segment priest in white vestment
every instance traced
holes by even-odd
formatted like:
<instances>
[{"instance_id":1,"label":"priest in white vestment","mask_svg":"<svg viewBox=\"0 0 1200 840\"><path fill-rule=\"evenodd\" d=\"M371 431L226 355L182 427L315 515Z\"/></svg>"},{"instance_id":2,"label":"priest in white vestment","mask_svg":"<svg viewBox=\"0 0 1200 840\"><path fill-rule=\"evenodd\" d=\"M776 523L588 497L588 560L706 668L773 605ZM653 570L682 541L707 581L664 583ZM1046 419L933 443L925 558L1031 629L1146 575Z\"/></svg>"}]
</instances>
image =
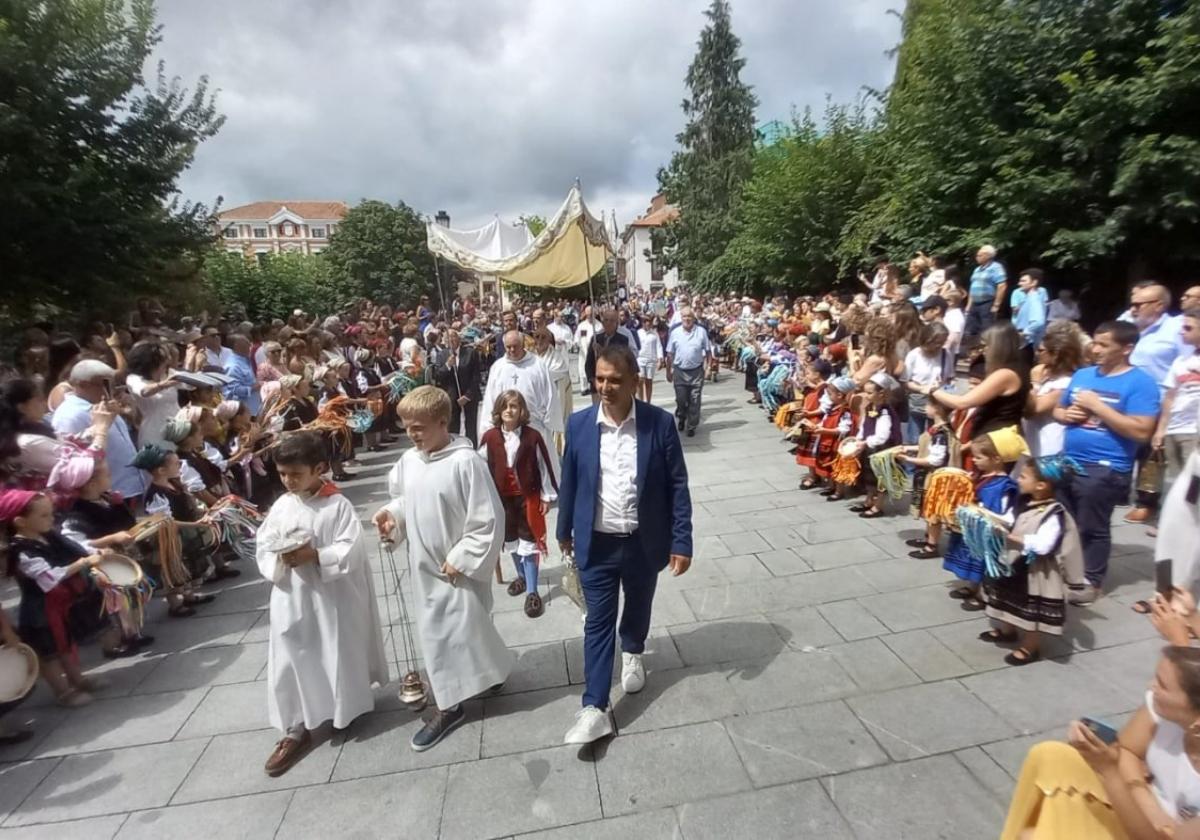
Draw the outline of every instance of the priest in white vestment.
<instances>
[{"instance_id":1,"label":"priest in white vestment","mask_svg":"<svg viewBox=\"0 0 1200 840\"><path fill-rule=\"evenodd\" d=\"M444 390L424 385L407 394L397 409L416 448L405 451L387 477L391 502L374 517L380 532L406 544L422 655L438 711L410 742L415 751L429 749L466 718L461 703L505 682L516 660L492 622L492 577L503 544L504 510L484 460L467 439L449 434L450 401Z\"/></svg>"},{"instance_id":2,"label":"priest in white vestment","mask_svg":"<svg viewBox=\"0 0 1200 840\"><path fill-rule=\"evenodd\" d=\"M550 375L552 386L550 409L547 421L548 429L553 435L553 441L547 442L561 454L564 434L572 400L570 376L567 359L556 345L554 336L547 327L535 332L534 338L535 342L534 354L542 361Z\"/></svg>"},{"instance_id":3,"label":"priest in white vestment","mask_svg":"<svg viewBox=\"0 0 1200 840\"><path fill-rule=\"evenodd\" d=\"M352 503L322 477L328 450L322 437L315 433L294 433L294 440L285 439L274 455L281 480L290 491L275 502L257 534L257 563L261 573L271 584L267 680L269 722L286 734L265 768L272 777L286 772L302 755L309 742L309 732L329 720L340 730L374 707L373 683L386 685L389 675L364 535Z\"/></svg>"}]
</instances>

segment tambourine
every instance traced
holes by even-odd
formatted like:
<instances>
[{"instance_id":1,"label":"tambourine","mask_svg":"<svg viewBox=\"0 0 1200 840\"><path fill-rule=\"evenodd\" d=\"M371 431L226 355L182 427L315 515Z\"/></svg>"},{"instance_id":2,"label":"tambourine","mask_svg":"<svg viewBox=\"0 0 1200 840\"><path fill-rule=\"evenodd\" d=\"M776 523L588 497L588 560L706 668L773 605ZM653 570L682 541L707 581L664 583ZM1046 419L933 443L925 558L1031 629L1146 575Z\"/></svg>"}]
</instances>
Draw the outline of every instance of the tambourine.
<instances>
[{"instance_id":1,"label":"tambourine","mask_svg":"<svg viewBox=\"0 0 1200 840\"><path fill-rule=\"evenodd\" d=\"M838 447L838 454L845 458L855 457L858 452L858 440L854 437L843 441Z\"/></svg>"},{"instance_id":2,"label":"tambourine","mask_svg":"<svg viewBox=\"0 0 1200 840\"><path fill-rule=\"evenodd\" d=\"M12 647L0 647L0 703L8 703L18 701L30 693L36 684L39 671L39 660L33 649L23 643Z\"/></svg>"},{"instance_id":3,"label":"tambourine","mask_svg":"<svg viewBox=\"0 0 1200 840\"><path fill-rule=\"evenodd\" d=\"M134 526L128 529L128 531L135 541L140 541L156 534L167 522L171 521L170 515L163 513L157 513L140 519Z\"/></svg>"},{"instance_id":4,"label":"tambourine","mask_svg":"<svg viewBox=\"0 0 1200 840\"><path fill-rule=\"evenodd\" d=\"M145 581L145 576L140 566L133 560L125 556L115 554L104 557L97 565L93 567L93 571L103 576L104 582L108 585L128 589L136 588Z\"/></svg>"}]
</instances>

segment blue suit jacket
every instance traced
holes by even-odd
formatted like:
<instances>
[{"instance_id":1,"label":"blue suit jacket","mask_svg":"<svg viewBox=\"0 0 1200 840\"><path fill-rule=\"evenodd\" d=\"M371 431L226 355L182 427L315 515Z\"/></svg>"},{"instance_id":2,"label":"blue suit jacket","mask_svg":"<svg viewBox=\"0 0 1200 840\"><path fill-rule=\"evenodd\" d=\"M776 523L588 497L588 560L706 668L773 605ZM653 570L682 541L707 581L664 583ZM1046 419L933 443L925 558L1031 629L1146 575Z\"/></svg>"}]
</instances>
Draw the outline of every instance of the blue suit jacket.
<instances>
[{"instance_id":1,"label":"blue suit jacket","mask_svg":"<svg viewBox=\"0 0 1200 840\"><path fill-rule=\"evenodd\" d=\"M658 407L637 400L636 406L638 518L638 533L645 557L658 571L667 566L671 553L692 557L692 512L687 473L680 441L672 415ZM568 420L565 451L562 457L557 532L558 540L573 539L576 562L580 568L586 568L589 560L599 480L599 430L597 422L598 404L573 414Z\"/></svg>"}]
</instances>

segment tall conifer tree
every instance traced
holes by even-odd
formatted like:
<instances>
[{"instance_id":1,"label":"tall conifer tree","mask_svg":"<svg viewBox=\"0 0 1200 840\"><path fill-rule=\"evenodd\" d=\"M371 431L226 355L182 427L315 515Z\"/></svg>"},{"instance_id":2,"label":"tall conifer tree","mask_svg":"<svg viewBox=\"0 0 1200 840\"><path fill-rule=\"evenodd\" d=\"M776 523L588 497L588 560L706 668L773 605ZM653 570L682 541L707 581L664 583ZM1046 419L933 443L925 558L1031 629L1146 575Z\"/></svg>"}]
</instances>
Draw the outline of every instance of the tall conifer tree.
<instances>
[{"instance_id":1,"label":"tall conifer tree","mask_svg":"<svg viewBox=\"0 0 1200 840\"><path fill-rule=\"evenodd\" d=\"M681 103L687 124L677 138L679 146L668 167L659 171L660 186L668 201L680 207L681 217L665 229L665 265L679 267L686 282L695 282L704 268L721 255L735 231L734 216L745 183L750 176L756 138L754 111L757 101L750 88L740 77L746 61L740 56L740 41L732 30L729 3L725 0L715 0L705 14L709 21L701 32L696 54L685 78L690 95Z\"/></svg>"}]
</instances>

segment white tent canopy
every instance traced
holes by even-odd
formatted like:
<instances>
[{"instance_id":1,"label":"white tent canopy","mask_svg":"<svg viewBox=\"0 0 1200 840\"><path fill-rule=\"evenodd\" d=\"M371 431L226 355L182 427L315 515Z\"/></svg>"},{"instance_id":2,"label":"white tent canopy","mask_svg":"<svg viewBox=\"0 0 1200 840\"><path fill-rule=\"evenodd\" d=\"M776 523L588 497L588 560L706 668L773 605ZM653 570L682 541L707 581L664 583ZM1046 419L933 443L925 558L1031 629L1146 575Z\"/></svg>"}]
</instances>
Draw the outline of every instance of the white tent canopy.
<instances>
[{"instance_id":1,"label":"white tent canopy","mask_svg":"<svg viewBox=\"0 0 1200 840\"><path fill-rule=\"evenodd\" d=\"M469 270L529 286L565 288L587 282L613 252L612 242L603 222L592 216L583 200L581 187L576 183L555 215L536 238L531 237L527 227L505 225L497 219L482 228L460 231L444 228L433 222L427 223L427 245L434 255Z\"/></svg>"}]
</instances>

